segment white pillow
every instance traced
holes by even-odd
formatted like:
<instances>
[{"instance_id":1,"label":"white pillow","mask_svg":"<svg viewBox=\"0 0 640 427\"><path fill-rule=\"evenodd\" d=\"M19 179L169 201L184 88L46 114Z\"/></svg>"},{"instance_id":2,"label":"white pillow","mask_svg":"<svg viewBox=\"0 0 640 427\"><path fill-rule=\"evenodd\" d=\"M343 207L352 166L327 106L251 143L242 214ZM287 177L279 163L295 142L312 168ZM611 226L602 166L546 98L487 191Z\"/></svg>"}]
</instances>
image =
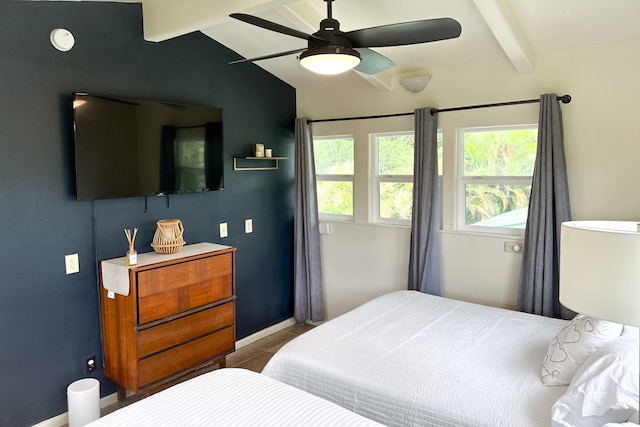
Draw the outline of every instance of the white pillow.
<instances>
[{"instance_id":1,"label":"white pillow","mask_svg":"<svg viewBox=\"0 0 640 427\"><path fill-rule=\"evenodd\" d=\"M593 351L609 341L620 336L624 325L602 320L582 314L578 314L573 319L550 343L542 365L542 382L547 385L565 385L569 384L578 367L582 364Z\"/></svg>"},{"instance_id":2,"label":"white pillow","mask_svg":"<svg viewBox=\"0 0 640 427\"><path fill-rule=\"evenodd\" d=\"M602 426L608 423L620 423L629 421L638 423L639 396L639 347L638 334L627 334L607 343L591 354L577 371L568 388L566 393L557 400L552 409L552 426Z\"/></svg>"}]
</instances>

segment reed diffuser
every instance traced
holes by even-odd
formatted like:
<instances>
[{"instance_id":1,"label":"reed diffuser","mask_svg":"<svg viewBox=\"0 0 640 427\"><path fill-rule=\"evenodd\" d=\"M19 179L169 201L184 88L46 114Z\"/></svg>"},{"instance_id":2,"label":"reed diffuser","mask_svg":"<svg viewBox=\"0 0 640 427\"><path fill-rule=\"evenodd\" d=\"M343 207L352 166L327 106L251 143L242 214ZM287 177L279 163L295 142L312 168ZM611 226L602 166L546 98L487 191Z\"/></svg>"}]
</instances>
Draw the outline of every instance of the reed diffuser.
<instances>
[{"instance_id":1,"label":"reed diffuser","mask_svg":"<svg viewBox=\"0 0 640 427\"><path fill-rule=\"evenodd\" d=\"M132 266L137 264L137 253L134 247L135 240L137 233L138 229L134 227L133 236L130 229L124 229L125 234L127 238L129 245L129 249L126 254L126 266Z\"/></svg>"}]
</instances>

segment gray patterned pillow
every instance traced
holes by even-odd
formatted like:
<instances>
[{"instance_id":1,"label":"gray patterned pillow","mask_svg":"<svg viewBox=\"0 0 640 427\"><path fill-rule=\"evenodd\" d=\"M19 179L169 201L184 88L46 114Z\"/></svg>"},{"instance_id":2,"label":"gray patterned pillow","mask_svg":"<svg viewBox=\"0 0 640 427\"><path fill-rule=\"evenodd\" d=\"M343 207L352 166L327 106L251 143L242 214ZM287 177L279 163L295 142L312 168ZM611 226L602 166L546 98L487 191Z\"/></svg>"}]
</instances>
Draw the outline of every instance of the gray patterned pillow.
<instances>
[{"instance_id":1,"label":"gray patterned pillow","mask_svg":"<svg viewBox=\"0 0 640 427\"><path fill-rule=\"evenodd\" d=\"M542 382L546 385L568 385L579 367L591 353L604 344L621 335L623 325L616 323L602 320L582 314L578 314L558 334L550 343L542 365Z\"/></svg>"}]
</instances>

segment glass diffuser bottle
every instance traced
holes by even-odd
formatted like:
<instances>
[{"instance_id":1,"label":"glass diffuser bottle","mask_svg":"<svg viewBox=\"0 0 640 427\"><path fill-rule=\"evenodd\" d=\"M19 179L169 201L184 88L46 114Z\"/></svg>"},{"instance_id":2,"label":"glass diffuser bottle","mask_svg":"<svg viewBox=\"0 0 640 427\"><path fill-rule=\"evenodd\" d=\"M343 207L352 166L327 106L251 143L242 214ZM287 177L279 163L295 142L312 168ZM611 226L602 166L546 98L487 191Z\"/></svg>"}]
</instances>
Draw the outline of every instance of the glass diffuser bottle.
<instances>
[{"instance_id":1,"label":"glass diffuser bottle","mask_svg":"<svg viewBox=\"0 0 640 427\"><path fill-rule=\"evenodd\" d=\"M129 249L126 254L126 262L127 266L132 266L137 264L137 253L134 247L135 246L130 246Z\"/></svg>"},{"instance_id":2,"label":"glass diffuser bottle","mask_svg":"<svg viewBox=\"0 0 640 427\"><path fill-rule=\"evenodd\" d=\"M135 239L138 229L134 228L133 236L130 229L125 229L124 231L128 241L129 245L129 249L126 254L126 266L132 266L137 264L137 253L134 247Z\"/></svg>"}]
</instances>

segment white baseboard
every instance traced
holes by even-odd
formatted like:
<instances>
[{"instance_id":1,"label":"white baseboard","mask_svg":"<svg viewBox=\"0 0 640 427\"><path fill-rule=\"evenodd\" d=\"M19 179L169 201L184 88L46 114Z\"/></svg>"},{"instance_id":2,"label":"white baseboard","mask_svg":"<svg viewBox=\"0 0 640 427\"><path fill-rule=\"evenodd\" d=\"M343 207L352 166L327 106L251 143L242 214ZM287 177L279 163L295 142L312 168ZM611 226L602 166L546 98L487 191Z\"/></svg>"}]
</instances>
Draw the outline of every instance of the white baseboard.
<instances>
[{"instance_id":1,"label":"white baseboard","mask_svg":"<svg viewBox=\"0 0 640 427\"><path fill-rule=\"evenodd\" d=\"M259 331L255 333L236 342L236 349L241 348L258 340L274 333L282 330L290 326L295 324L294 318L290 318L286 320Z\"/></svg>"},{"instance_id":2,"label":"white baseboard","mask_svg":"<svg viewBox=\"0 0 640 427\"><path fill-rule=\"evenodd\" d=\"M296 323L293 317L286 320L259 331L236 342L236 349L241 348L269 335L282 330ZM43 421L33 426L34 427L61 427L68 424L68 413L66 412L55 417ZM103 408L111 405L117 402L117 392L100 399L100 407Z\"/></svg>"},{"instance_id":3,"label":"white baseboard","mask_svg":"<svg viewBox=\"0 0 640 427\"><path fill-rule=\"evenodd\" d=\"M34 425L33 427L59 427L64 426L68 424L68 413L66 412L57 416L43 421L39 423ZM111 405L117 402L117 393L113 393L100 399L100 409Z\"/></svg>"}]
</instances>

